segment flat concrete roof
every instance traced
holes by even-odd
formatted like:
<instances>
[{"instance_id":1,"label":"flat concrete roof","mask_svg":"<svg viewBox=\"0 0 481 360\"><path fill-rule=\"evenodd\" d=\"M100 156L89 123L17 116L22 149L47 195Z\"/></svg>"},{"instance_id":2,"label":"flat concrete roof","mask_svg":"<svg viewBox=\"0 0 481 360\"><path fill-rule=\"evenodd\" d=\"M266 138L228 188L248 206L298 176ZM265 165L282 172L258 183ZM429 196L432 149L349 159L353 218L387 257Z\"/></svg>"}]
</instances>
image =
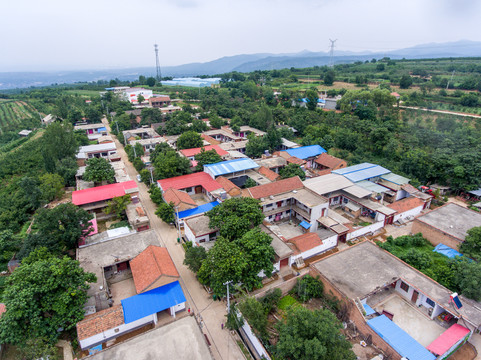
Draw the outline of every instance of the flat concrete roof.
<instances>
[{"instance_id":1,"label":"flat concrete roof","mask_svg":"<svg viewBox=\"0 0 481 360\"><path fill-rule=\"evenodd\" d=\"M283 241L267 227L264 225L260 225L260 229L267 234L272 238L271 246L272 246L274 250L276 255L279 259L283 259L289 256L293 253L293 250Z\"/></svg>"},{"instance_id":2,"label":"flat concrete roof","mask_svg":"<svg viewBox=\"0 0 481 360\"><path fill-rule=\"evenodd\" d=\"M370 241L365 241L359 244L327 257L311 265L323 275L344 294L351 299L362 299L374 292L400 279L412 286L443 307L450 310L454 314L458 313L477 327L481 324L481 304L460 296L463 307L455 312L450 304L451 291L403 262L393 255L383 250Z\"/></svg>"},{"instance_id":3,"label":"flat concrete roof","mask_svg":"<svg viewBox=\"0 0 481 360\"><path fill-rule=\"evenodd\" d=\"M260 166L264 166L270 169L273 168L286 166L287 164L287 160L279 156L273 156L273 157L262 159L256 159L255 162Z\"/></svg>"},{"instance_id":4,"label":"flat concrete roof","mask_svg":"<svg viewBox=\"0 0 481 360\"><path fill-rule=\"evenodd\" d=\"M204 215L199 215L201 216L196 216L185 220L186 225L190 228L196 237L216 232L219 230L216 228L213 229L209 227L209 222L210 220L208 216Z\"/></svg>"},{"instance_id":5,"label":"flat concrete roof","mask_svg":"<svg viewBox=\"0 0 481 360\"><path fill-rule=\"evenodd\" d=\"M355 184L349 180L342 175L334 174L328 174L313 178L308 179L303 182L306 187L315 192L321 195L327 194L343 189L350 187ZM368 192L368 196L372 193Z\"/></svg>"},{"instance_id":6,"label":"flat concrete roof","mask_svg":"<svg viewBox=\"0 0 481 360\"><path fill-rule=\"evenodd\" d=\"M467 231L473 227L481 226L481 214L463 207L454 203L449 203L445 205L420 216L416 219L454 237L463 241L467 235Z\"/></svg>"},{"instance_id":7,"label":"flat concrete roof","mask_svg":"<svg viewBox=\"0 0 481 360\"><path fill-rule=\"evenodd\" d=\"M208 360L212 358L204 337L195 320L191 315L183 318L166 325L132 338L126 341L108 348L88 358L94 360L127 359L145 360L178 359L201 360Z\"/></svg>"},{"instance_id":8,"label":"flat concrete roof","mask_svg":"<svg viewBox=\"0 0 481 360\"><path fill-rule=\"evenodd\" d=\"M93 284L92 283L87 295L92 296L99 292L99 287L103 285L103 269L104 267L131 260L150 245L162 246L159 241L153 230L148 230L111 239L107 239L100 242L77 249L77 259L80 263L80 266L86 271L94 273L97 277L97 282Z\"/></svg>"}]
</instances>

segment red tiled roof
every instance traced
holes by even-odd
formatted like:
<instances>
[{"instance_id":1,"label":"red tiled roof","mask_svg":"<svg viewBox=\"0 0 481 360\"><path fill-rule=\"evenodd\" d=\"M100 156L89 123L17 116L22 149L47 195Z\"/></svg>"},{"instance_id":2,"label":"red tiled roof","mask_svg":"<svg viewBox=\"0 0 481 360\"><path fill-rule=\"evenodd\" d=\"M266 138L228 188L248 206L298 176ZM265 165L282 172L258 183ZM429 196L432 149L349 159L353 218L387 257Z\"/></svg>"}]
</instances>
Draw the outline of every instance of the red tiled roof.
<instances>
[{"instance_id":1,"label":"red tiled roof","mask_svg":"<svg viewBox=\"0 0 481 360\"><path fill-rule=\"evenodd\" d=\"M228 179L222 176L220 176L216 178L216 180L229 195L233 196L237 196L241 194L241 192L240 188Z\"/></svg>"},{"instance_id":2,"label":"red tiled roof","mask_svg":"<svg viewBox=\"0 0 481 360\"><path fill-rule=\"evenodd\" d=\"M194 206L192 207L197 207L197 204L195 202L186 192L178 190L173 188L168 188L163 194L164 201L167 203L174 203L174 206L178 206L181 205L179 209L179 211L182 211L191 208L189 205ZM183 203L184 206L182 206Z\"/></svg>"},{"instance_id":3,"label":"red tiled roof","mask_svg":"<svg viewBox=\"0 0 481 360\"><path fill-rule=\"evenodd\" d=\"M176 280L180 276L166 248L152 245L151 245L130 261L130 265L137 293L140 293L150 286L162 276L173 278L172 281Z\"/></svg>"},{"instance_id":4,"label":"red tiled roof","mask_svg":"<svg viewBox=\"0 0 481 360\"><path fill-rule=\"evenodd\" d=\"M259 173L267 178L272 181L275 181L280 175L264 166L261 166L258 170Z\"/></svg>"},{"instance_id":5,"label":"red tiled roof","mask_svg":"<svg viewBox=\"0 0 481 360\"><path fill-rule=\"evenodd\" d=\"M111 198L122 196L126 194L126 190L134 189L138 187L134 180L129 181L90 188L72 192L72 203L78 206L90 203L113 199Z\"/></svg>"},{"instance_id":6,"label":"red tiled roof","mask_svg":"<svg viewBox=\"0 0 481 360\"><path fill-rule=\"evenodd\" d=\"M390 95L397 97L401 97L399 96L401 95L396 92L392 92Z\"/></svg>"},{"instance_id":7,"label":"red tiled roof","mask_svg":"<svg viewBox=\"0 0 481 360\"><path fill-rule=\"evenodd\" d=\"M211 135L201 134L201 136L204 140L213 145L219 145L221 142L217 140L216 141L213 137L209 136Z\"/></svg>"},{"instance_id":8,"label":"red tiled roof","mask_svg":"<svg viewBox=\"0 0 481 360\"><path fill-rule=\"evenodd\" d=\"M307 161L298 158L294 156L292 156L286 159L288 163L292 163L300 165L300 166L305 164L306 162Z\"/></svg>"},{"instance_id":9,"label":"red tiled roof","mask_svg":"<svg viewBox=\"0 0 481 360\"><path fill-rule=\"evenodd\" d=\"M390 208L394 210L398 213L402 213L408 211L424 205L424 201L416 197L412 196L395 202L387 206Z\"/></svg>"},{"instance_id":10,"label":"red tiled roof","mask_svg":"<svg viewBox=\"0 0 481 360\"><path fill-rule=\"evenodd\" d=\"M322 153L322 154L318 156L315 160L316 163L324 166L334 170L339 166L344 163L344 166L346 166L346 162L342 159L332 156L326 153Z\"/></svg>"},{"instance_id":11,"label":"red tiled roof","mask_svg":"<svg viewBox=\"0 0 481 360\"><path fill-rule=\"evenodd\" d=\"M303 184L299 177L293 177L277 181L272 183L261 185L254 187L248 189L251 196L256 199L264 198L269 196L274 195L285 193L294 190L303 188Z\"/></svg>"},{"instance_id":12,"label":"red tiled roof","mask_svg":"<svg viewBox=\"0 0 481 360\"><path fill-rule=\"evenodd\" d=\"M78 339L83 340L93 336L101 333L107 330L112 329L124 324L124 319L122 306L120 304L112 307L95 313L87 316L81 321L76 324L77 330Z\"/></svg>"},{"instance_id":13,"label":"red tiled roof","mask_svg":"<svg viewBox=\"0 0 481 360\"><path fill-rule=\"evenodd\" d=\"M322 245L322 242L318 234L313 232L309 232L290 239L289 238L288 242L292 243L298 250L301 253L312 249L320 245Z\"/></svg>"},{"instance_id":14,"label":"red tiled roof","mask_svg":"<svg viewBox=\"0 0 481 360\"><path fill-rule=\"evenodd\" d=\"M219 156L223 156L228 155L228 152L224 150L217 145L209 145L204 147L205 151L213 150L217 151L216 152ZM186 157L189 157L194 156L200 153L202 148L200 147L198 148L184 149L179 151Z\"/></svg>"},{"instance_id":15,"label":"red tiled roof","mask_svg":"<svg viewBox=\"0 0 481 360\"><path fill-rule=\"evenodd\" d=\"M202 186L206 191L210 192L221 188L221 185L212 178L211 176L204 172L200 172L196 173L161 180L158 180L158 184L160 185L162 190L165 191L170 188L173 188L179 190L197 186Z\"/></svg>"},{"instance_id":16,"label":"red tiled roof","mask_svg":"<svg viewBox=\"0 0 481 360\"><path fill-rule=\"evenodd\" d=\"M170 101L170 97L166 95L162 95L164 96L155 96L150 98L149 100L152 102L161 102Z\"/></svg>"}]
</instances>

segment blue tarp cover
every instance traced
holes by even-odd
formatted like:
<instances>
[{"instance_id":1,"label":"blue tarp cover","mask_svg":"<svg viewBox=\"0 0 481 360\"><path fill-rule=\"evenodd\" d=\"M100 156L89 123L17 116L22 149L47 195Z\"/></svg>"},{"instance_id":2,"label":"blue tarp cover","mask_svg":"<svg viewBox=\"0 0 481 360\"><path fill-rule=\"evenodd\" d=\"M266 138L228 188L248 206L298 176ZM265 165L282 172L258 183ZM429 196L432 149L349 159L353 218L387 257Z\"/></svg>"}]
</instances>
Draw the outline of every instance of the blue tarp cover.
<instances>
[{"instance_id":1,"label":"blue tarp cover","mask_svg":"<svg viewBox=\"0 0 481 360\"><path fill-rule=\"evenodd\" d=\"M436 252L446 256L451 259L456 257L457 256L463 256L463 254L448 246L441 243L440 242L433 250L433 252Z\"/></svg>"},{"instance_id":2,"label":"blue tarp cover","mask_svg":"<svg viewBox=\"0 0 481 360\"><path fill-rule=\"evenodd\" d=\"M311 226L311 224L305 221L302 221L299 225L304 228L307 229L309 229Z\"/></svg>"},{"instance_id":3,"label":"blue tarp cover","mask_svg":"<svg viewBox=\"0 0 481 360\"><path fill-rule=\"evenodd\" d=\"M202 214L210 210L219 204L218 200L213 202L209 203L190 209L182 211L178 213L178 218L181 219L200 214Z\"/></svg>"},{"instance_id":4,"label":"blue tarp cover","mask_svg":"<svg viewBox=\"0 0 481 360\"><path fill-rule=\"evenodd\" d=\"M303 160L312 157L314 157L326 152L326 150L319 145L313 145L309 146L305 146L286 150L287 153L291 156L293 156Z\"/></svg>"},{"instance_id":5,"label":"blue tarp cover","mask_svg":"<svg viewBox=\"0 0 481 360\"><path fill-rule=\"evenodd\" d=\"M126 324L161 311L168 309L173 306L180 304L186 301L183 291L178 281L176 281L147 292L132 296L121 301L124 314L124 321Z\"/></svg>"},{"instance_id":6,"label":"blue tarp cover","mask_svg":"<svg viewBox=\"0 0 481 360\"><path fill-rule=\"evenodd\" d=\"M375 309L374 311L368 304L363 304L364 309L366 313L366 317L367 316L371 315L375 313Z\"/></svg>"},{"instance_id":7,"label":"blue tarp cover","mask_svg":"<svg viewBox=\"0 0 481 360\"><path fill-rule=\"evenodd\" d=\"M397 352L404 357L415 360L434 360L437 358L397 325L386 317L384 314L367 321L368 325L382 338Z\"/></svg>"}]
</instances>

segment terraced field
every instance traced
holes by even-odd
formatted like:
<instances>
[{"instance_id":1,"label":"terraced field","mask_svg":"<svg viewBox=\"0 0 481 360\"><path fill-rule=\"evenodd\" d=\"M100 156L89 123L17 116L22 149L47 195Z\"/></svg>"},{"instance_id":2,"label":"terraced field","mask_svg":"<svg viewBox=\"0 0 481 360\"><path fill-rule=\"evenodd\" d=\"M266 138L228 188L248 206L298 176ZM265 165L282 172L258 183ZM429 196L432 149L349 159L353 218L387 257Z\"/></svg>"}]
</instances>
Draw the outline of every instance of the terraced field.
<instances>
[{"instance_id":1,"label":"terraced field","mask_svg":"<svg viewBox=\"0 0 481 360\"><path fill-rule=\"evenodd\" d=\"M22 101L9 100L0 102L0 133L2 133L7 129L12 127L19 123L23 120L33 118L38 116L37 110L32 106L26 102Z\"/></svg>"}]
</instances>

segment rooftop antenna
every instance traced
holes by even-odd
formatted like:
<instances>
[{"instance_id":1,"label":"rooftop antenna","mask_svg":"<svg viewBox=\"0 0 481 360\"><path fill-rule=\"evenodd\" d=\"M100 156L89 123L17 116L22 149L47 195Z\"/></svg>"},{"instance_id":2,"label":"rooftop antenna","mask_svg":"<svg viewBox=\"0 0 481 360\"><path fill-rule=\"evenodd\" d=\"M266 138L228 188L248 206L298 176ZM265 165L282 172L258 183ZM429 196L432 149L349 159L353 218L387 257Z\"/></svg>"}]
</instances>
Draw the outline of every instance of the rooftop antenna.
<instances>
[{"instance_id":1,"label":"rooftop antenna","mask_svg":"<svg viewBox=\"0 0 481 360\"><path fill-rule=\"evenodd\" d=\"M158 45L156 44L154 44L155 53L156 57L156 77L157 81L161 84L161 81L162 79L160 66L158 54Z\"/></svg>"},{"instance_id":2,"label":"rooftop antenna","mask_svg":"<svg viewBox=\"0 0 481 360\"><path fill-rule=\"evenodd\" d=\"M327 66L331 67L335 64L333 64L333 59L335 43L337 40L336 38L335 40L329 39L331 43L330 45L329 58L329 65Z\"/></svg>"}]
</instances>

